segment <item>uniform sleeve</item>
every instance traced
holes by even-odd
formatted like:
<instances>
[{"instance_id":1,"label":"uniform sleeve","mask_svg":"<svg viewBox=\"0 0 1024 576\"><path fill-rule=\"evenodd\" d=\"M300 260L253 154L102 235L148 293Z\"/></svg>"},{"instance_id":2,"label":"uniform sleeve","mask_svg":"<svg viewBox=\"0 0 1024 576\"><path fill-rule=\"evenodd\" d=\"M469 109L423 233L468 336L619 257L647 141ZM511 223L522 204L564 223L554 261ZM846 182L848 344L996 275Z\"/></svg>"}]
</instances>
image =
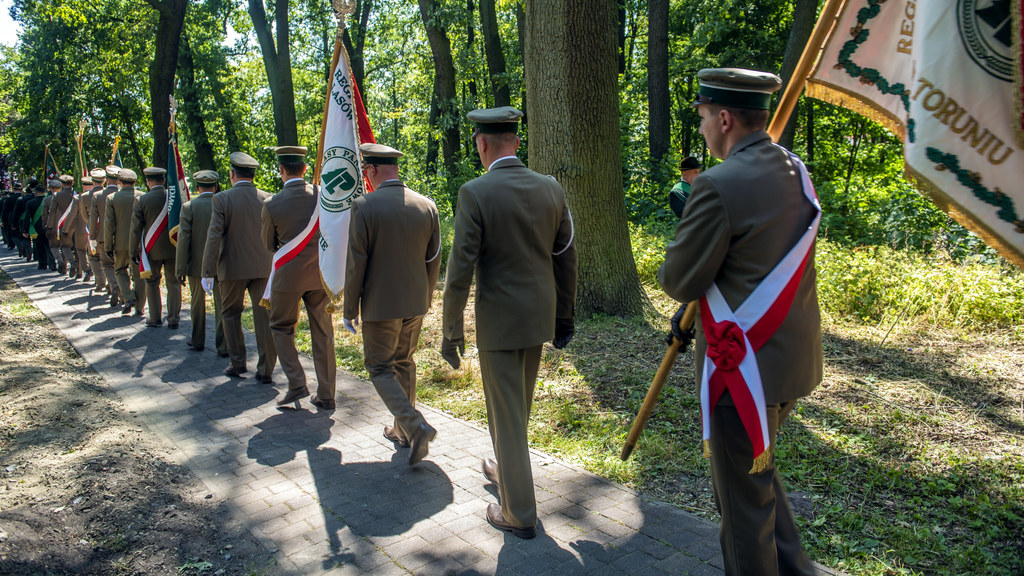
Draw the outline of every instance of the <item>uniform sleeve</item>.
<instances>
[{"instance_id":1,"label":"uniform sleeve","mask_svg":"<svg viewBox=\"0 0 1024 576\"><path fill-rule=\"evenodd\" d=\"M114 246L113 242L115 222L112 197L107 197L105 204L104 217L104 227L103 234L105 250L109 252L114 250Z\"/></svg>"},{"instance_id":2,"label":"uniform sleeve","mask_svg":"<svg viewBox=\"0 0 1024 576\"><path fill-rule=\"evenodd\" d=\"M432 224L431 235L427 245L427 252L425 256L427 277L428 281L428 293L427 297L428 307L432 300L435 288L438 280L440 269L442 243L440 232L439 216L435 205L431 204L431 208Z\"/></svg>"},{"instance_id":3,"label":"uniform sleeve","mask_svg":"<svg viewBox=\"0 0 1024 576\"><path fill-rule=\"evenodd\" d=\"M702 296L713 283L728 251L731 235L731 227L721 194L710 179L702 175L694 181L692 191L682 218L677 225L674 239L667 245L665 260L658 272L659 283L668 295L680 302L690 302Z\"/></svg>"},{"instance_id":4,"label":"uniform sleeve","mask_svg":"<svg viewBox=\"0 0 1024 576\"><path fill-rule=\"evenodd\" d=\"M575 241L574 228L571 213L567 204L563 204L563 212L552 255L552 261L556 293L556 318L573 319L576 294L578 266L578 259Z\"/></svg>"},{"instance_id":5,"label":"uniform sleeve","mask_svg":"<svg viewBox=\"0 0 1024 576\"><path fill-rule=\"evenodd\" d=\"M137 197L133 204L131 221L129 239L130 252L133 258L139 258L141 251L141 245L144 238L145 230L144 231L145 218L142 206Z\"/></svg>"},{"instance_id":6,"label":"uniform sleeve","mask_svg":"<svg viewBox=\"0 0 1024 576\"><path fill-rule=\"evenodd\" d=\"M262 207L261 218L261 239L266 249L273 253L277 250L279 246L274 221L265 202Z\"/></svg>"},{"instance_id":7,"label":"uniform sleeve","mask_svg":"<svg viewBox=\"0 0 1024 576\"><path fill-rule=\"evenodd\" d=\"M225 228L225 220L224 211L221 200L217 195L213 195L213 205L206 244L205 248L202 269L202 277L212 278L217 276L217 270L223 235Z\"/></svg>"},{"instance_id":8,"label":"uniform sleeve","mask_svg":"<svg viewBox=\"0 0 1024 576\"><path fill-rule=\"evenodd\" d=\"M365 276L368 254L369 231L362 211L357 203L353 203L351 209L347 253L343 308L343 318L352 319L359 317L359 308Z\"/></svg>"},{"instance_id":9,"label":"uniform sleeve","mask_svg":"<svg viewBox=\"0 0 1024 576\"><path fill-rule=\"evenodd\" d=\"M464 186L459 190L457 211L455 222L455 233L447 265L443 305L443 335L450 340L460 339L464 337L464 310L466 306L474 272L479 256L482 237L481 218L474 196Z\"/></svg>"},{"instance_id":10,"label":"uniform sleeve","mask_svg":"<svg viewBox=\"0 0 1024 576\"><path fill-rule=\"evenodd\" d=\"M185 202L181 208L179 223L178 238L176 247L175 274L178 278L188 276L188 271L190 262L191 248L192 222L192 213L190 203Z\"/></svg>"}]
</instances>

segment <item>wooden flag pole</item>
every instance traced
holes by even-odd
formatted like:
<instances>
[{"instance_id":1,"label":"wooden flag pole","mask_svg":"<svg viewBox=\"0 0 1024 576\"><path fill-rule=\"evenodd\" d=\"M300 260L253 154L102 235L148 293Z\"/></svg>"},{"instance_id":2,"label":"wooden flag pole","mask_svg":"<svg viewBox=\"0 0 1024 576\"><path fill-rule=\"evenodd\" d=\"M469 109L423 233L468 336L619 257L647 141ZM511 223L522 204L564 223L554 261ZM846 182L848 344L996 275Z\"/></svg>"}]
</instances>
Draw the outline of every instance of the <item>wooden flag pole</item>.
<instances>
[{"instance_id":1,"label":"wooden flag pole","mask_svg":"<svg viewBox=\"0 0 1024 576\"><path fill-rule=\"evenodd\" d=\"M663 387L680 352L684 351L689 344L689 339L680 340L673 337L673 341L666 353L647 393L644 401L633 423L625 444L620 454L620 459L624 461L629 458L657 402ZM684 333L691 329L694 324L698 302L694 301L689 304L680 322L680 330Z\"/></svg>"},{"instance_id":2,"label":"wooden flag pole","mask_svg":"<svg viewBox=\"0 0 1024 576\"><path fill-rule=\"evenodd\" d=\"M822 11L809 40L779 102L776 112L768 129L768 133L773 141L777 142L780 138L802 92L825 39L835 25L837 15L847 0L828 0Z\"/></svg>"}]
</instances>

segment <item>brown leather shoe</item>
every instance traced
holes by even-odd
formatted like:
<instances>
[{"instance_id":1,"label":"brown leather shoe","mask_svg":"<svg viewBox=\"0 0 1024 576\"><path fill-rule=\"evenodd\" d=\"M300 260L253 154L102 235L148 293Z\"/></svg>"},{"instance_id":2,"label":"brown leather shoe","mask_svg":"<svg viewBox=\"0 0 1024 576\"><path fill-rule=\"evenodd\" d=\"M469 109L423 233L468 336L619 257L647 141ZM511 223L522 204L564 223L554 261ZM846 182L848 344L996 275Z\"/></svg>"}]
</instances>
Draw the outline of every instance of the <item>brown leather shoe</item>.
<instances>
[{"instance_id":1,"label":"brown leather shoe","mask_svg":"<svg viewBox=\"0 0 1024 576\"><path fill-rule=\"evenodd\" d=\"M256 380L264 384L273 384L272 375L265 375L257 373Z\"/></svg>"},{"instance_id":2,"label":"brown leather shoe","mask_svg":"<svg viewBox=\"0 0 1024 576\"><path fill-rule=\"evenodd\" d=\"M399 435L394 427L385 425L383 435L386 439L394 443L399 447L406 448L410 446L409 441Z\"/></svg>"},{"instance_id":3,"label":"brown leather shoe","mask_svg":"<svg viewBox=\"0 0 1024 576\"><path fill-rule=\"evenodd\" d=\"M239 367L229 366L224 370L224 374L228 376L233 377L242 378L244 373L248 370L244 367Z\"/></svg>"},{"instance_id":4,"label":"brown leather shoe","mask_svg":"<svg viewBox=\"0 0 1024 576\"><path fill-rule=\"evenodd\" d=\"M420 462L428 454L429 448L429 444L437 436L437 431L427 423L423 423L418 428L410 441L409 465L411 466Z\"/></svg>"},{"instance_id":5,"label":"brown leather shoe","mask_svg":"<svg viewBox=\"0 0 1024 576\"><path fill-rule=\"evenodd\" d=\"M124 305L121 314L123 316L127 316L131 314L131 310L135 305L135 300L128 300Z\"/></svg>"},{"instance_id":6,"label":"brown leather shoe","mask_svg":"<svg viewBox=\"0 0 1024 576\"><path fill-rule=\"evenodd\" d=\"M335 410L336 406L335 400L331 399L322 399L315 395L310 399L312 404L317 407L324 410Z\"/></svg>"},{"instance_id":7,"label":"brown leather shoe","mask_svg":"<svg viewBox=\"0 0 1024 576\"><path fill-rule=\"evenodd\" d=\"M504 519L500 506L492 503L487 506L486 518L489 524L496 529L508 532L521 539L531 539L536 537L536 527L525 527L521 528L512 525Z\"/></svg>"},{"instance_id":8,"label":"brown leather shoe","mask_svg":"<svg viewBox=\"0 0 1024 576\"><path fill-rule=\"evenodd\" d=\"M287 408L289 404L295 403L295 407L298 408L298 400L309 396L310 394L307 388L304 385L303 387L289 390L283 398L279 401L277 403L278 408Z\"/></svg>"},{"instance_id":9,"label":"brown leather shoe","mask_svg":"<svg viewBox=\"0 0 1024 576\"><path fill-rule=\"evenodd\" d=\"M488 481L496 485L499 485L498 469L498 465L495 459L491 458L486 458L482 460L482 470L484 475Z\"/></svg>"}]
</instances>

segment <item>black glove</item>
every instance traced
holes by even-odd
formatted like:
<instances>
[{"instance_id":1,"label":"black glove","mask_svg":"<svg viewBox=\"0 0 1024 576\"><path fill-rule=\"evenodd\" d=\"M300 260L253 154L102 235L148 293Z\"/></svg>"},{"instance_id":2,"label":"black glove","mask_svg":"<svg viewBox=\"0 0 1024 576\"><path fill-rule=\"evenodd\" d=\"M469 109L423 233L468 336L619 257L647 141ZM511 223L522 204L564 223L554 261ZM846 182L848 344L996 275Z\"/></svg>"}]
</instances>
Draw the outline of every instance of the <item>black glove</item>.
<instances>
[{"instance_id":1,"label":"black glove","mask_svg":"<svg viewBox=\"0 0 1024 576\"><path fill-rule=\"evenodd\" d=\"M458 369L460 365L460 356L464 355L465 351L465 345L464 338L460 338L451 340L443 336L440 352L443 358L453 369Z\"/></svg>"},{"instance_id":2,"label":"black glove","mask_svg":"<svg viewBox=\"0 0 1024 576\"><path fill-rule=\"evenodd\" d=\"M666 336L665 340L668 345L672 344L674 340L684 341L685 337L680 327L680 323L685 313L687 306L686 302L679 307L677 311L672 317L670 323L670 331Z\"/></svg>"},{"instance_id":3,"label":"black glove","mask_svg":"<svg viewBox=\"0 0 1024 576\"><path fill-rule=\"evenodd\" d=\"M114 256L114 255L113 251L107 251L106 254L109 259L113 260Z\"/></svg>"},{"instance_id":4,"label":"black glove","mask_svg":"<svg viewBox=\"0 0 1024 576\"><path fill-rule=\"evenodd\" d=\"M187 276L185 275L178 275L178 280L182 286L186 286L187 284Z\"/></svg>"},{"instance_id":5,"label":"black glove","mask_svg":"<svg viewBox=\"0 0 1024 576\"><path fill-rule=\"evenodd\" d=\"M574 335L574 322L573 318L564 319L562 318L556 318L555 323L555 336L551 344L557 349L564 349L570 342Z\"/></svg>"},{"instance_id":6,"label":"black glove","mask_svg":"<svg viewBox=\"0 0 1024 576\"><path fill-rule=\"evenodd\" d=\"M132 263L136 265L138 265L140 264L140 260L139 256L135 255L134 254L131 258Z\"/></svg>"}]
</instances>

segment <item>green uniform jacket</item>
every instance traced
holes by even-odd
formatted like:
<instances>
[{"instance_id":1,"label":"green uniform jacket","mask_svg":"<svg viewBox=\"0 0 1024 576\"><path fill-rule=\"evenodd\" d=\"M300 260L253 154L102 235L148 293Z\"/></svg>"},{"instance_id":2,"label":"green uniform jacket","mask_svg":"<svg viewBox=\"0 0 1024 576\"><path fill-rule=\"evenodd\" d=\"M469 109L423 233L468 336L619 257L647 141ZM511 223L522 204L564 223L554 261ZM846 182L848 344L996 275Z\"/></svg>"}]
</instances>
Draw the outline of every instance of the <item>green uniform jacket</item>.
<instances>
[{"instance_id":1,"label":"green uniform jacket","mask_svg":"<svg viewBox=\"0 0 1024 576\"><path fill-rule=\"evenodd\" d=\"M99 246L104 246L100 251L105 251L106 217L106 204L109 199L119 188L115 185L109 185L99 191L93 193L93 208L91 212L95 221L95 225L90 224L90 229Z\"/></svg>"},{"instance_id":2,"label":"green uniform jacket","mask_svg":"<svg viewBox=\"0 0 1024 576\"><path fill-rule=\"evenodd\" d=\"M379 188L356 199L352 204L344 297L344 317L350 319L360 316L366 321L410 318L423 315L429 310L440 270L441 239L438 212L434 201L410 189L399 179L381 183Z\"/></svg>"},{"instance_id":3,"label":"green uniform jacket","mask_svg":"<svg viewBox=\"0 0 1024 576\"><path fill-rule=\"evenodd\" d=\"M203 261L202 276L209 278L216 277L222 281L268 278L273 254L265 248L261 238L261 220L264 202L272 196L268 193L258 189L249 182L238 182L234 188L216 194L213 199L213 208Z\"/></svg>"},{"instance_id":4,"label":"green uniform jacket","mask_svg":"<svg viewBox=\"0 0 1024 576\"><path fill-rule=\"evenodd\" d=\"M104 222L104 244L107 251L134 253L135 248L131 242L131 225L136 199L140 194L130 185L126 185L106 199Z\"/></svg>"},{"instance_id":5,"label":"green uniform jacket","mask_svg":"<svg viewBox=\"0 0 1024 576\"><path fill-rule=\"evenodd\" d=\"M278 193L265 202L261 217L261 238L264 246L272 255L279 248L296 237L305 229L317 205L317 198L311 185L299 179L286 183ZM302 251L274 272L272 291L300 293L324 289L320 276L318 244L320 240L320 233L316 232Z\"/></svg>"},{"instance_id":6,"label":"green uniform jacket","mask_svg":"<svg viewBox=\"0 0 1024 576\"><path fill-rule=\"evenodd\" d=\"M208 230L212 214L214 192L203 192L182 205L179 227L178 242L176 249L176 276L197 277L201 276L202 266Z\"/></svg>"},{"instance_id":7,"label":"green uniform jacket","mask_svg":"<svg viewBox=\"0 0 1024 576\"><path fill-rule=\"evenodd\" d=\"M463 338L463 315L474 274L476 278L475 306L478 349L483 350L511 350L536 346L554 338L555 318L573 318L576 291L577 259L571 215L561 186L552 178L532 172L515 157L498 160L486 174L468 182L460 188L455 224L455 234L446 272L443 321L444 335L450 339Z\"/></svg>"},{"instance_id":8,"label":"green uniform jacket","mask_svg":"<svg viewBox=\"0 0 1024 576\"><path fill-rule=\"evenodd\" d=\"M166 204L166 190L164 186L154 186L147 192L138 197L133 209L131 228L130 245L132 246L133 256L137 259L141 257L142 244L149 229L156 221ZM153 247L148 254L148 258L153 261L160 261L173 260L176 254L174 245L170 242L168 229L166 225L157 237Z\"/></svg>"},{"instance_id":9,"label":"green uniform jacket","mask_svg":"<svg viewBox=\"0 0 1024 576\"><path fill-rule=\"evenodd\" d=\"M70 233L66 234L62 231L58 230L58 224L60 219L74 200L74 193L71 187L64 187L58 192L54 194L52 199L47 217L47 230L58 236L59 241L58 246L67 247L72 247L72 238Z\"/></svg>"},{"instance_id":10,"label":"green uniform jacket","mask_svg":"<svg viewBox=\"0 0 1024 576\"><path fill-rule=\"evenodd\" d=\"M803 193L799 174L783 149L774 145L765 131L758 131L740 140L733 148L725 161L702 173L694 180L692 192L672 242L666 247L666 258L658 273L659 281L667 294L681 302L696 300L715 282L731 309L735 310L800 239L814 218L815 210ZM822 349L820 315L816 291L816 274L812 252L788 315L777 331L756 354L767 403L772 404L794 400L810 393L822 378ZM695 363L698 380L702 373L706 344L698 310Z\"/></svg>"}]
</instances>

